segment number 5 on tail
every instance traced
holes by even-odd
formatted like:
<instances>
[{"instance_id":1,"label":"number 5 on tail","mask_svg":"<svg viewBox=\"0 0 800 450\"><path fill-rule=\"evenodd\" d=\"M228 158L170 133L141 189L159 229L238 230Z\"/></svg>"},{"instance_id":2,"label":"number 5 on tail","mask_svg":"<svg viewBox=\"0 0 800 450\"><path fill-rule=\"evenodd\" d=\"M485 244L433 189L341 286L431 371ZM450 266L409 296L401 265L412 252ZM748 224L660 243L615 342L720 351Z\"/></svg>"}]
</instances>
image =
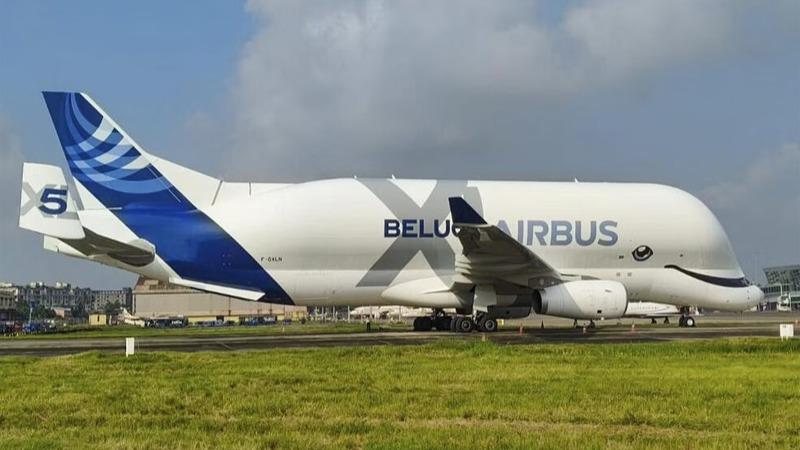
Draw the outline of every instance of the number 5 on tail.
<instances>
[{"instance_id":1,"label":"number 5 on tail","mask_svg":"<svg viewBox=\"0 0 800 450\"><path fill-rule=\"evenodd\" d=\"M64 239L82 239L85 235L79 219L76 207L68 193L67 185L63 171L59 167L41 164L25 163L23 167L19 222L20 227L34 231L52 237Z\"/></svg>"}]
</instances>

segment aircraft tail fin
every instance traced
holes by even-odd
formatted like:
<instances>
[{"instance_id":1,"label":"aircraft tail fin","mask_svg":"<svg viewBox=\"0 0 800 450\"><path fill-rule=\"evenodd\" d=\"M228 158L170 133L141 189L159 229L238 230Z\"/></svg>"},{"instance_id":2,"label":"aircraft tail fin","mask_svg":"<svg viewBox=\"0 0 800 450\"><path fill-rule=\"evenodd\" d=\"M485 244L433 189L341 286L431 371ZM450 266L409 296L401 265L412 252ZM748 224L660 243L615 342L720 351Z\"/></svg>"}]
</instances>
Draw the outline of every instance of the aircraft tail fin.
<instances>
[{"instance_id":1,"label":"aircraft tail fin","mask_svg":"<svg viewBox=\"0 0 800 450\"><path fill-rule=\"evenodd\" d=\"M148 154L106 113L86 94L75 92L42 92L67 161L72 176L76 182L80 199L86 209L101 208L112 209L125 207L131 204L155 204L173 209L192 209L192 191L196 184L203 192L210 189L202 185L216 185L217 180L165 161ZM181 184L180 189L174 184L178 180ZM164 170L171 172L168 177Z\"/></svg>"}]
</instances>

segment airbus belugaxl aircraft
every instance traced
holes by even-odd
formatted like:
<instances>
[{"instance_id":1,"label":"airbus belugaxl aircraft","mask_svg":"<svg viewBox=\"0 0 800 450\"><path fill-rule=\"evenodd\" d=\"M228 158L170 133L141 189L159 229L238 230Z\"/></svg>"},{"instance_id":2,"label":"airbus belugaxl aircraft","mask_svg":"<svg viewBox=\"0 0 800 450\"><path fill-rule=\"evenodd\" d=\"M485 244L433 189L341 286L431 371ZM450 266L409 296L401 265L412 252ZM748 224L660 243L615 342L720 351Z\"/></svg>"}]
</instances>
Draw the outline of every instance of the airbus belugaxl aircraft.
<instances>
[{"instance_id":1,"label":"airbus belugaxl aircraft","mask_svg":"<svg viewBox=\"0 0 800 450\"><path fill-rule=\"evenodd\" d=\"M85 93L47 92L43 95L69 166L70 181L57 166L25 163L19 226L43 234L45 249L98 262L179 285L249 300L306 305L400 305L432 308L433 314L415 321L416 330L442 329L495 331L498 318L524 317L534 312L586 320L623 317L629 301L644 300L725 310L743 310L758 303L764 294L745 279L721 224L699 200L682 190L654 184L461 181L382 179L335 179L292 184L226 182L180 166L146 152Z\"/></svg>"}]
</instances>

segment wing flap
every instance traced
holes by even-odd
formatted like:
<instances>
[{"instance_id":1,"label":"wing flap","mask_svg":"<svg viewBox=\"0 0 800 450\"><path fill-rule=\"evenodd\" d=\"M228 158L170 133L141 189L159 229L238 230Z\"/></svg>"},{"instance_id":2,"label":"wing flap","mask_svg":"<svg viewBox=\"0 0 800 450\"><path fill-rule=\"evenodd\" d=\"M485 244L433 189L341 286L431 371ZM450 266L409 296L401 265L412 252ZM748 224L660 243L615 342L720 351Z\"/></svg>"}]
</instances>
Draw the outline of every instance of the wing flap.
<instances>
[{"instance_id":1,"label":"wing flap","mask_svg":"<svg viewBox=\"0 0 800 450\"><path fill-rule=\"evenodd\" d=\"M458 274L472 280L477 284L490 283L500 280L530 287L540 287L555 284L562 280L561 274L543 259L496 226L488 224L462 197L450 197L449 202L454 225L457 229L456 234L463 247L462 254L456 258L455 269Z\"/></svg>"}]
</instances>

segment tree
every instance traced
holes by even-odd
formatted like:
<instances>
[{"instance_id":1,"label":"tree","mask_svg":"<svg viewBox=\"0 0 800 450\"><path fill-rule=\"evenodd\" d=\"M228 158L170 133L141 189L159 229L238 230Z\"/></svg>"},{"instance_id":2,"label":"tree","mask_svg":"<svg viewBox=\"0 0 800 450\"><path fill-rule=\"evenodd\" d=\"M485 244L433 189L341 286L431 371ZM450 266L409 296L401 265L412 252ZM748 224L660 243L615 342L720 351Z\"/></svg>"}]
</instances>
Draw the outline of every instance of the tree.
<instances>
[{"instance_id":1,"label":"tree","mask_svg":"<svg viewBox=\"0 0 800 450\"><path fill-rule=\"evenodd\" d=\"M32 318L35 319L52 318L56 317L55 311L53 309L45 307L34 302L32 314ZM19 300L17 303L17 316L19 319L26 320L29 316L30 303L24 300Z\"/></svg>"},{"instance_id":2,"label":"tree","mask_svg":"<svg viewBox=\"0 0 800 450\"><path fill-rule=\"evenodd\" d=\"M71 311L72 313L72 317L77 318L88 318L89 311L86 306L86 301L80 301L76 303L75 307L73 307Z\"/></svg>"},{"instance_id":3,"label":"tree","mask_svg":"<svg viewBox=\"0 0 800 450\"><path fill-rule=\"evenodd\" d=\"M29 313L29 303L26 301L21 299L17 301L17 306L16 308L17 312L17 316L20 320L24 319L27 320Z\"/></svg>"},{"instance_id":4,"label":"tree","mask_svg":"<svg viewBox=\"0 0 800 450\"><path fill-rule=\"evenodd\" d=\"M111 303L107 303L104 307L104 313L108 316L114 316L118 315L121 311L121 306L119 302L115 301Z\"/></svg>"}]
</instances>

